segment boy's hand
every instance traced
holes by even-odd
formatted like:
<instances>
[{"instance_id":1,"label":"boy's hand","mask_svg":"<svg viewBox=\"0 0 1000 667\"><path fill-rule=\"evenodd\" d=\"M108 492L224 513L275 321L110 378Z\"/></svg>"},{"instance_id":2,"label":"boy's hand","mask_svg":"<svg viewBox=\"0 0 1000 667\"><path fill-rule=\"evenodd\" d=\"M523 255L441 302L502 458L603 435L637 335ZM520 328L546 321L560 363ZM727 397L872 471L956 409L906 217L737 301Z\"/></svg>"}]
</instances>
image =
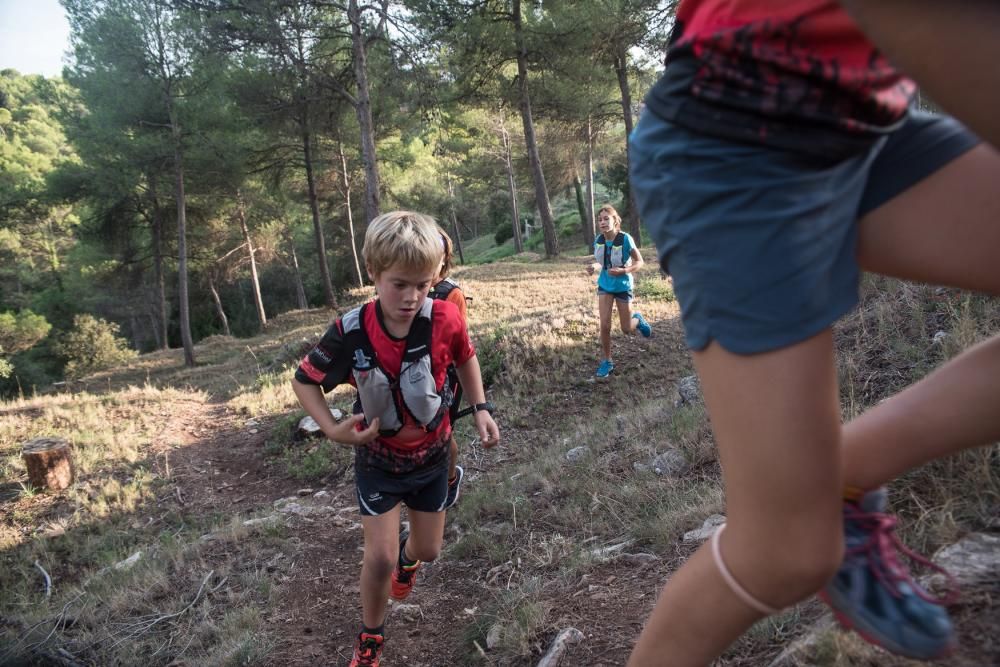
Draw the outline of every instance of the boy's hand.
<instances>
[{"instance_id":1,"label":"boy's hand","mask_svg":"<svg viewBox=\"0 0 1000 667\"><path fill-rule=\"evenodd\" d=\"M488 411L482 410L474 413L474 419L481 443L484 448L491 448L499 444L500 440L499 428Z\"/></svg>"},{"instance_id":2,"label":"boy's hand","mask_svg":"<svg viewBox=\"0 0 1000 667\"><path fill-rule=\"evenodd\" d=\"M379 426L379 421L377 417L373 419L368 428L358 432L355 427L358 423L362 422L364 418L364 414L354 414L337 424L330 432L326 434L328 439L337 443L348 445L361 445L369 443L378 436Z\"/></svg>"},{"instance_id":3,"label":"boy's hand","mask_svg":"<svg viewBox=\"0 0 1000 667\"><path fill-rule=\"evenodd\" d=\"M593 262L587 265L587 271L588 275L592 275L596 272L600 271L601 266L598 262Z\"/></svg>"}]
</instances>

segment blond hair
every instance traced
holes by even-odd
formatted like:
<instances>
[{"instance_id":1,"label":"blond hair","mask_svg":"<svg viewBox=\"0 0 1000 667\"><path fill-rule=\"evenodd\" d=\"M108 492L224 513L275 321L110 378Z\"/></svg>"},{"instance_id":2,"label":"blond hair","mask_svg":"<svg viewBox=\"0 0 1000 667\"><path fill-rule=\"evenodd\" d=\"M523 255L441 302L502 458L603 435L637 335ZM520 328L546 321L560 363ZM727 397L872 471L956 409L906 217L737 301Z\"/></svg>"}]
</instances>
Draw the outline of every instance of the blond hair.
<instances>
[{"instance_id":1,"label":"blond hair","mask_svg":"<svg viewBox=\"0 0 1000 667\"><path fill-rule=\"evenodd\" d=\"M368 272L374 277L394 266L413 271L440 271L444 256L445 249L438 225L432 217L409 211L395 211L380 215L370 223L366 232L362 254Z\"/></svg>"},{"instance_id":2,"label":"blond hair","mask_svg":"<svg viewBox=\"0 0 1000 667\"><path fill-rule=\"evenodd\" d=\"M621 228L622 220L615 207L609 204L605 204L600 207L597 213L596 217L600 217L601 212L608 212L612 220L613 225L616 230L620 230Z\"/></svg>"}]
</instances>

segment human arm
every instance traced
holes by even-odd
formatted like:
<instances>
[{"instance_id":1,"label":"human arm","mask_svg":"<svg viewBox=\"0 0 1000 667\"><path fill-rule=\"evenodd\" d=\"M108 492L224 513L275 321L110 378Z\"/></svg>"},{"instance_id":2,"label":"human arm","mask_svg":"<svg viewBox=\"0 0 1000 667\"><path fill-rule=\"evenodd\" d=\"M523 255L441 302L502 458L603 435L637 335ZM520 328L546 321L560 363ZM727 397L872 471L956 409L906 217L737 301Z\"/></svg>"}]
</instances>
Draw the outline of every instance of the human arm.
<instances>
[{"instance_id":1,"label":"human arm","mask_svg":"<svg viewBox=\"0 0 1000 667\"><path fill-rule=\"evenodd\" d=\"M356 431L354 427L363 419L364 415L354 415L338 424L332 417L323 393L348 380L351 366L350 359L344 348L342 331L339 320L331 325L318 343L302 360L296 370L292 383L293 390L302 406L315 421L327 438L335 442L348 445L366 444L378 436L378 419L374 420L367 430Z\"/></svg>"},{"instance_id":2,"label":"human arm","mask_svg":"<svg viewBox=\"0 0 1000 667\"><path fill-rule=\"evenodd\" d=\"M360 431L355 430L355 426L365 418L363 414L352 415L339 423L334 420L324 397L322 389L319 385L305 383L293 378L292 383L293 390L303 408L314 420L328 439L337 443L351 446L366 444L378 437L378 418L374 418L367 429Z\"/></svg>"},{"instance_id":3,"label":"human arm","mask_svg":"<svg viewBox=\"0 0 1000 667\"><path fill-rule=\"evenodd\" d=\"M637 247L632 247L630 255L631 263L624 267L612 268L608 270L609 275L614 276L620 276L636 272L644 265L644 261Z\"/></svg>"},{"instance_id":4,"label":"human arm","mask_svg":"<svg viewBox=\"0 0 1000 667\"><path fill-rule=\"evenodd\" d=\"M470 405L475 406L486 402L484 389L482 383L481 371L477 356L473 355L463 363L456 368L460 383ZM473 417L482 445L486 448L490 448L500 443L500 435L498 427L489 411L485 410L474 410Z\"/></svg>"}]
</instances>

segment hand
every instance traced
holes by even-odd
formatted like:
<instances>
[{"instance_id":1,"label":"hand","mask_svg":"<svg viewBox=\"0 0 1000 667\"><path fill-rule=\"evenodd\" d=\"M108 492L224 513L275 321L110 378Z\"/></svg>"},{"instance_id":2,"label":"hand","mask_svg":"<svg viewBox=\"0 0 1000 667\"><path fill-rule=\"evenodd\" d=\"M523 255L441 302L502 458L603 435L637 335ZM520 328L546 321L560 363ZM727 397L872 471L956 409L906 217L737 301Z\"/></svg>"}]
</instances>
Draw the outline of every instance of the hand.
<instances>
[{"instance_id":1,"label":"hand","mask_svg":"<svg viewBox=\"0 0 1000 667\"><path fill-rule=\"evenodd\" d=\"M364 419L364 414L354 414L337 424L331 432L326 434L328 439L336 443L354 446L366 444L374 440L378 436L379 426L379 418L374 418L367 429L358 432L354 427Z\"/></svg>"},{"instance_id":2,"label":"hand","mask_svg":"<svg viewBox=\"0 0 1000 667\"><path fill-rule=\"evenodd\" d=\"M596 272L600 270L601 266L597 262L593 262L587 265L587 271L588 275L592 275Z\"/></svg>"},{"instance_id":3,"label":"hand","mask_svg":"<svg viewBox=\"0 0 1000 667\"><path fill-rule=\"evenodd\" d=\"M483 447L489 449L499 444L500 440L499 428L488 411L482 410L474 413L474 419L481 443Z\"/></svg>"},{"instance_id":4,"label":"hand","mask_svg":"<svg viewBox=\"0 0 1000 667\"><path fill-rule=\"evenodd\" d=\"M627 274L627 270L623 267L618 267L614 268L609 268L608 272L610 276L622 276Z\"/></svg>"}]
</instances>

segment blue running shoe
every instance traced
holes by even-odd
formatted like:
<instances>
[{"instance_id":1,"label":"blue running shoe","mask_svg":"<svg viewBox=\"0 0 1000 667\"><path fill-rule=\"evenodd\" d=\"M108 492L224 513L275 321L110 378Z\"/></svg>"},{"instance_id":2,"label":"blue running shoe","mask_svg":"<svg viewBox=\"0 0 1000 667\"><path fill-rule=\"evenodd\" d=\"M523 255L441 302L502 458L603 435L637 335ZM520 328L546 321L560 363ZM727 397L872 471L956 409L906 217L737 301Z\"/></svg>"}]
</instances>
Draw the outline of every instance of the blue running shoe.
<instances>
[{"instance_id":1,"label":"blue running shoe","mask_svg":"<svg viewBox=\"0 0 1000 667\"><path fill-rule=\"evenodd\" d=\"M606 359L601 362L599 367L596 372L596 378L607 378L611 373L614 369L614 364L610 359Z\"/></svg>"},{"instance_id":2,"label":"blue running shoe","mask_svg":"<svg viewBox=\"0 0 1000 667\"><path fill-rule=\"evenodd\" d=\"M840 569L820 593L820 597L830 606L841 624L854 630L867 641L899 655L921 660L930 660L947 654L954 648L955 638L952 625L944 606L957 600L957 589L953 578L947 572L905 547L895 533L896 519L886 514L887 490L883 487L867 493L856 503L844 502L845 557ZM935 599L918 585L898 558L900 552L913 562L943 573L949 580L950 593L944 599Z\"/></svg>"},{"instance_id":3,"label":"blue running shoe","mask_svg":"<svg viewBox=\"0 0 1000 667\"><path fill-rule=\"evenodd\" d=\"M637 319L637 329L643 337L648 338L651 336L652 330L651 326L641 314L637 312L632 315L632 319Z\"/></svg>"}]
</instances>

